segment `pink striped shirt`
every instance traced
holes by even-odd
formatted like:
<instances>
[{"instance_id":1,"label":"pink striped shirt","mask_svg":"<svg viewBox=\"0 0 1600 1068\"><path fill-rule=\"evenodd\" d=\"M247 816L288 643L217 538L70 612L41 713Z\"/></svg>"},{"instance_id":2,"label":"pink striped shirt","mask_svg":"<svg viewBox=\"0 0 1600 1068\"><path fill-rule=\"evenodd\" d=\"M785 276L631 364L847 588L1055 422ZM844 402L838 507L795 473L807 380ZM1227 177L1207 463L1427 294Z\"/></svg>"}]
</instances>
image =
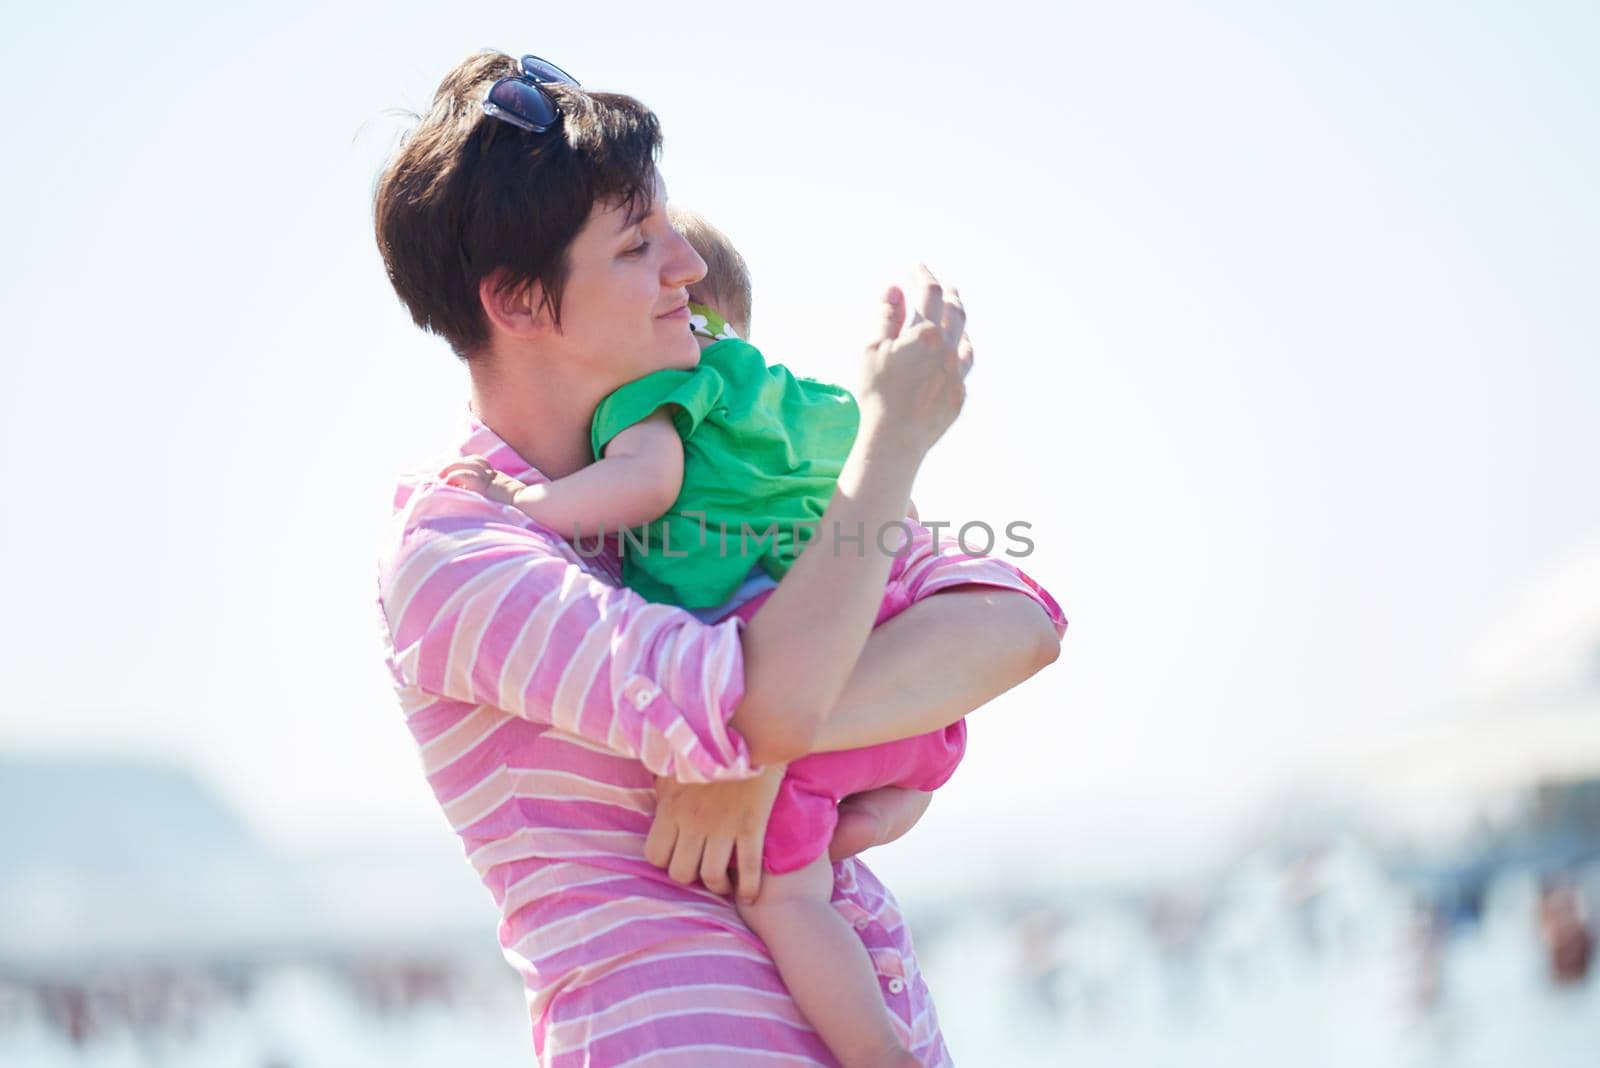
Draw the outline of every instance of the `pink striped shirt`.
<instances>
[{"instance_id":1,"label":"pink striped shirt","mask_svg":"<svg viewBox=\"0 0 1600 1068\"><path fill-rule=\"evenodd\" d=\"M401 483L380 564L379 590L390 668L430 786L501 912L499 944L526 986L535 1048L543 1065L655 1065L836 1064L786 991L762 942L744 925L730 901L699 886L682 887L644 859L642 849L655 807L654 775L695 783L748 777L754 771L745 742L726 724L743 695L741 619L706 624L677 607L650 603L621 585L619 559L609 551L589 557L511 508L419 476ZM930 1066L950 1063L906 925L892 896L857 859L836 864L833 904L857 929L879 974L884 998L903 1040ZM1025 591L1065 626L1055 601L1021 572L1000 561L918 551L899 558L894 567L925 592L978 582ZM473 421L460 454L481 454L503 472L528 482L548 481L487 428Z\"/></svg>"}]
</instances>

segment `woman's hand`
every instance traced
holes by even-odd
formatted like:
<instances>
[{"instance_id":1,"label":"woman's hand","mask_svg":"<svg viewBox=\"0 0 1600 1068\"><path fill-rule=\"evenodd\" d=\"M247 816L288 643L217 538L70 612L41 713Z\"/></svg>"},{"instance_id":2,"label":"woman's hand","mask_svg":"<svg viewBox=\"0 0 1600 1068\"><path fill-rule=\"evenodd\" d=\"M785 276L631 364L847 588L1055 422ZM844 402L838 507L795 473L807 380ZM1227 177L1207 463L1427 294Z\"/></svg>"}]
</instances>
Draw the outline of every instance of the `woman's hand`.
<instances>
[{"instance_id":1,"label":"woman's hand","mask_svg":"<svg viewBox=\"0 0 1600 1068\"><path fill-rule=\"evenodd\" d=\"M657 809L643 849L646 860L658 867L665 868L673 880L688 886L698 879L716 894L727 895L735 890L741 903L752 903L759 894L764 839L771 809L787 765L776 763L750 779L708 784L685 784L672 779L657 777ZM729 866L737 857L737 886L730 882Z\"/></svg>"},{"instance_id":2,"label":"woman's hand","mask_svg":"<svg viewBox=\"0 0 1600 1068\"><path fill-rule=\"evenodd\" d=\"M878 337L866 348L858 397L864 425L891 428L906 435L905 442L920 456L948 429L960 411L965 397L964 380L973 363L973 349L965 333L966 312L955 289L947 293L926 268L919 264L908 321L905 295L896 287L886 292Z\"/></svg>"}]
</instances>

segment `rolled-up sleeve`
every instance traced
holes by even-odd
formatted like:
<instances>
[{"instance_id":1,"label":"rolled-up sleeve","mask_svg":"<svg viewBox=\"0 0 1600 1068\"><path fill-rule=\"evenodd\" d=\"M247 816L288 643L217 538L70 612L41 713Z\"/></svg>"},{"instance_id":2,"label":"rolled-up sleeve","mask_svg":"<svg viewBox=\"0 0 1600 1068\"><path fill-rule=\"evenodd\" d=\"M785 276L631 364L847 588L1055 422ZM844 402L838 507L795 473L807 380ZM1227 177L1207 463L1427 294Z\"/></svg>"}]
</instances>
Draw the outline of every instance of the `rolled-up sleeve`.
<instances>
[{"instance_id":1,"label":"rolled-up sleeve","mask_svg":"<svg viewBox=\"0 0 1600 1068\"><path fill-rule=\"evenodd\" d=\"M745 692L739 619L708 625L678 607L648 602L632 591L611 586L585 570L562 541L535 525L517 525L502 507L441 486L420 492L396 520L401 525L394 550L380 570L380 601L393 644L393 668L402 683L439 697L497 708L510 715L557 728L642 762L651 772L689 783L744 778L755 773L745 741L727 725Z\"/></svg>"},{"instance_id":2,"label":"rolled-up sleeve","mask_svg":"<svg viewBox=\"0 0 1600 1068\"><path fill-rule=\"evenodd\" d=\"M891 567L891 594L900 597L903 603L919 601L936 592L958 586L975 585L1011 590L1024 594L1042 609L1059 637L1064 636L1068 622L1060 605L1052 594L1019 567L995 557L965 552L948 532L941 538L919 523L908 518L904 523L912 536Z\"/></svg>"}]
</instances>

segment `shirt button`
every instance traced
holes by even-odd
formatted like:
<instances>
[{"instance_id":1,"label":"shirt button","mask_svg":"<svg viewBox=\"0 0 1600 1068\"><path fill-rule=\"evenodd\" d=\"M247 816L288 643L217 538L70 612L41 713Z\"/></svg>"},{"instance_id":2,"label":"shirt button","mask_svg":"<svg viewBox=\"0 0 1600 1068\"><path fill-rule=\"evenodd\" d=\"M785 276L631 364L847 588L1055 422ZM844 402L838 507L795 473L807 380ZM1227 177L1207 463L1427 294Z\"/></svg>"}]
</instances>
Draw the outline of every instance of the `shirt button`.
<instances>
[{"instance_id":1,"label":"shirt button","mask_svg":"<svg viewBox=\"0 0 1600 1068\"><path fill-rule=\"evenodd\" d=\"M888 989L891 994L897 995L903 992L905 988L905 984L903 980L897 977L889 980Z\"/></svg>"},{"instance_id":2,"label":"shirt button","mask_svg":"<svg viewBox=\"0 0 1600 1068\"><path fill-rule=\"evenodd\" d=\"M642 710L648 706L659 694L659 689L653 686L646 686L636 691L632 699L637 709Z\"/></svg>"},{"instance_id":3,"label":"shirt button","mask_svg":"<svg viewBox=\"0 0 1600 1068\"><path fill-rule=\"evenodd\" d=\"M865 917L854 920L853 926L858 931L865 930L870 924L870 920Z\"/></svg>"}]
</instances>

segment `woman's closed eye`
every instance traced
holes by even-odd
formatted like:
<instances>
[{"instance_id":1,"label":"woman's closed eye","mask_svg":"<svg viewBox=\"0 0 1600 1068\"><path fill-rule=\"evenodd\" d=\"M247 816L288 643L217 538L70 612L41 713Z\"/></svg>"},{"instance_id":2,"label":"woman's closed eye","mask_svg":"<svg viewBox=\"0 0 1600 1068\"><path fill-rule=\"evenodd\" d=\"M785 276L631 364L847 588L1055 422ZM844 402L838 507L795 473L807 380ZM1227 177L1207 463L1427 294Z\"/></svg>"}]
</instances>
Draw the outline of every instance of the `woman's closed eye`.
<instances>
[{"instance_id":1,"label":"woman's closed eye","mask_svg":"<svg viewBox=\"0 0 1600 1068\"><path fill-rule=\"evenodd\" d=\"M633 247L623 250L622 255L630 257L638 257L648 250L651 244L650 240L641 240L639 244Z\"/></svg>"}]
</instances>

